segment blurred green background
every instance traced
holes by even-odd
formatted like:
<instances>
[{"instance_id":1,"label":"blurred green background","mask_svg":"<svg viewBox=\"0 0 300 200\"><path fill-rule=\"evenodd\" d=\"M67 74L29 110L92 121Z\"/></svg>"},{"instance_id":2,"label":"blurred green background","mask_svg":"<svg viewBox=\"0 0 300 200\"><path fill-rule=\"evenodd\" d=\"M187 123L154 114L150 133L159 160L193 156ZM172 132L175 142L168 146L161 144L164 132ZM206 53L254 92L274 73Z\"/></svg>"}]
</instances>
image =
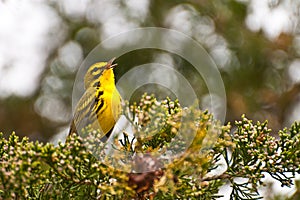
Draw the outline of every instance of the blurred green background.
<instances>
[{"instance_id":1,"label":"blurred green background","mask_svg":"<svg viewBox=\"0 0 300 200\"><path fill-rule=\"evenodd\" d=\"M184 1L174 0L59 0L42 0L36 1L2 0L0 4L0 130L7 136L13 131L22 136L26 135L32 140L49 141L55 134L67 132L72 113L72 89L77 70L84 59L97 44L112 35L138 27L162 27L178 30L190 36L201 44L215 61L222 76L225 86L227 98L227 109L226 122L232 122L245 113L247 117L256 120L269 120L269 127L276 131L300 119L300 58L299 16L300 4L297 0L217 0L213 1L197 0L188 0ZM117 63L122 67L117 68L115 73L117 79L133 66L150 62L154 60L170 60L188 79L196 90L200 100L205 99L206 89L205 83L197 78L192 67L183 67L189 64L181 58L154 50L132 52L117 59ZM156 88L162 99L164 95L173 95L164 88ZM145 91L152 92L153 88L142 88L136 92L137 96Z\"/></svg>"}]
</instances>

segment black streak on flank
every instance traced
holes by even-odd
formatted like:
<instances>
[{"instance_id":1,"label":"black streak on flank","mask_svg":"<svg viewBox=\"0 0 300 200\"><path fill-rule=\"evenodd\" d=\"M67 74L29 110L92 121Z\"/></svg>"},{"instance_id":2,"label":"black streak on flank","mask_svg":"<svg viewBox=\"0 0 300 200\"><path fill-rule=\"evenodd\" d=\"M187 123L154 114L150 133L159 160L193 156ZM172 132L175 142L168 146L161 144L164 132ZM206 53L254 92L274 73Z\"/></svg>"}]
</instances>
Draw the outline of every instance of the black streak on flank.
<instances>
[{"instance_id":1,"label":"black streak on flank","mask_svg":"<svg viewBox=\"0 0 300 200\"><path fill-rule=\"evenodd\" d=\"M96 98L99 99L100 99L100 95L101 97L104 93L104 92L100 90L101 91L98 91Z\"/></svg>"},{"instance_id":2,"label":"black streak on flank","mask_svg":"<svg viewBox=\"0 0 300 200\"><path fill-rule=\"evenodd\" d=\"M100 110L104 105L104 103L103 99L99 99L100 101L100 105L97 100L97 103L96 101L97 106L96 113L98 114Z\"/></svg>"},{"instance_id":3,"label":"black streak on flank","mask_svg":"<svg viewBox=\"0 0 300 200\"><path fill-rule=\"evenodd\" d=\"M104 92L100 90L97 92L92 108L93 106L93 110L96 109L95 112L96 113L98 114L99 110L103 107L104 103L103 99L101 98L100 98L104 93ZM99 102L100 100L100 104Z\"/></svg>"}]
</instances>

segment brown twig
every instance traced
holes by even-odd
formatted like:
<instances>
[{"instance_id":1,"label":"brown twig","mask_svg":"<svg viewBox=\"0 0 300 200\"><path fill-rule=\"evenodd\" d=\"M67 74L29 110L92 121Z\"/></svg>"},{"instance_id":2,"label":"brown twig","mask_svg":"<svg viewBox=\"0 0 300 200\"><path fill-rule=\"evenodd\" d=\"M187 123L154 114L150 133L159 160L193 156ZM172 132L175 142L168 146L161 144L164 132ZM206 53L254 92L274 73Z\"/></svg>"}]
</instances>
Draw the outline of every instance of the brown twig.
<instances>
[{"instance_id":1,"label":"brown twig","mask_svg":"<svg viewBox=\"0 0 300 200\"><path fill-rule=\"evenodd\" d=\"M207 181L209 181L221 179L228 179L232 177L228 174L224 172L223 174L211 176L210 177L206 177L201 180L202 182Z\"/></svg>"}]
</instances>

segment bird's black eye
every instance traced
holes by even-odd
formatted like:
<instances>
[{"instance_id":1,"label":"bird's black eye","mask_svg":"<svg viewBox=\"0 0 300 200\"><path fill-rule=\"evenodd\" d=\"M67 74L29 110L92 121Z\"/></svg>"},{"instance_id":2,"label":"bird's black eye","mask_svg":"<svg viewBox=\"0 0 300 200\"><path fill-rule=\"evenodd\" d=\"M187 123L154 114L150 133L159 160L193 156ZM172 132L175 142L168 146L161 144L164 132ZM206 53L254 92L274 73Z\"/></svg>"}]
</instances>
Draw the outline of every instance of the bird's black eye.
<instances>
[{"instance_id":1,"label":"bird's black eye","mask_svg":"<svg viewBox=\"0 0 300 200\"><path fill-rule=\"evenodd\" d=\"M95 68L97 67L94 68L90 71L93 76L97 75L101 73L101 69L99 68Z\"/></svg>"}]
</instances>

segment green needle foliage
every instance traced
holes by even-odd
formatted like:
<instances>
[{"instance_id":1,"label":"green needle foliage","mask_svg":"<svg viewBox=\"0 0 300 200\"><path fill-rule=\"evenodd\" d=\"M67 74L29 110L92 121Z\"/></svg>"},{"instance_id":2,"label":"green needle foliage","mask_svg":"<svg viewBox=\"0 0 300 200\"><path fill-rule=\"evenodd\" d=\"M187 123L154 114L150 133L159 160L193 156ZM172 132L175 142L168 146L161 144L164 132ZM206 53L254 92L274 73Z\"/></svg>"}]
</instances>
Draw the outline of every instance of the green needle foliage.
<instances>
[{"instance_id":1,"label":"green needle foliage","mask_svg":"<svg viewBox=\"0 0 300 200\"><path fill-rule=\"evenodd\" d=\"M13 132L7 140L0 133L0 199L217 199L223 195L218 193L221 186L229 183L232 189L230 199L257 199L262 198L258 191L258 186L264 186L264 176L267 172L284 186L290 187L296 174L300 172L300 123L294 123L291 128L280 131L278 139L270 135L271 130L267 128L267 122L255 124L244 116L232 128L230 125L222 126L208 112L204 112L194 107L182 109L178 102L167 99L163 101L157 101L154 96L144 95L140 101L132 105L127 104L124 108L124 114L132 124L134 138L130 138L128 133L124 131L120 133L123 137L114 138L113 148L121 153L115 158L108 157L105 162L94 155L103 153L103 146L96 133L87 128L82 138L76 135L69 136L66 142L55 146L49 143L31 142L26 138L20 139ZM131 171L126 171L126 168L113 167L115 162L121 165L127 160L132 160ZM220 164L227 166L223 171L218 170ZM297 184L298 190L293 196L299 195L299 184Z\"/></svg>"},{"instance_id":2,"label":"green needle foliage","mask_svg":"<svg viewBox=\"0 0 300 200\"><path fill-rule=\"evenodd\" d=\"M232 141L234 144L234 148L230 149L226 149L221 153L224 155L228 168L226 173L231 177L230 180L233 190L231 194L231 199L259 199L260 197L257 188L260 185L264 185L263 181L264 173L268 173L276 180L281 182L282 186L291 186L292 180L296 173L300 173L300 144L299 123L294 123L290 129L285 129L279 132L279 138L277 139L271 136L270 135L271 130L267 128L267 122L262 123L258 122L254 124L243 116L241 121L235 123L237 128L232 135ZM247 179L247 181L240 183L235 182L234 177L242 177ZM228 156L231 152L232 156Z\"/></svg>"}]
</instances>

